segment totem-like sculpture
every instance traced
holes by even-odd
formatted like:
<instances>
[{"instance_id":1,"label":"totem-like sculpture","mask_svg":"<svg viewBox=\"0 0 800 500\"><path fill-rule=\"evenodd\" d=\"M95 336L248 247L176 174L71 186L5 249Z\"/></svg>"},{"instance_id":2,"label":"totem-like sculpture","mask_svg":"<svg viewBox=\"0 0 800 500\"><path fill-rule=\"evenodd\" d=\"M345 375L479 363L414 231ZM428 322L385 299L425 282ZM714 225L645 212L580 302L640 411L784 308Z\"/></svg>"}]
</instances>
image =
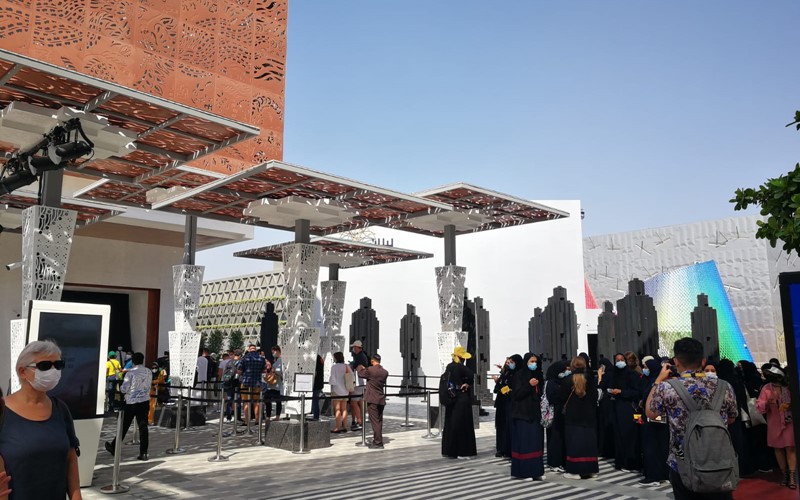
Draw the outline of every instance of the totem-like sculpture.
<instances>
[{"instance_id":1,"label":"totem-like sculpture","mask_svg":"<svg viewBox=\"0 0 800 500\"><path fill-rule=\"evenodd\" d=\"M320 344L320 329L313 326L313 311L315 302L322 250L320 246L304 243L294 243L282 246L282 251L286 297L284 310L287 318L287 323L280 333L278 343L282 350L284 381L284 395L293 395L294 374L299 373L315 374L316 358ZM287 409L299 414L299 403L294 401L287 403Z\"/></svg>"},{"instance_id":2,"label":"totem-like sculpture","mask_svg":"<svg viewBox=\"0 0 800 500\"><path fill-rule=\"evenodd\" d=\"M401 321L400 332L400 352L403 359L403 385L407 387L410 386L418 386L419 382L421 354L421 319L415 314L416 307L407 303L407 313L403 317Z\"/></svg>"},{"instance_id":3,"label":"totem-like sculpture","mask_svg":"<svg viewBox=\"0 0 800 500\"><path fill-rule=\"evenodd\" d=\"M692 337L703 344L704 354L707 358L712 358L719 359L720 354L718 324L717 312L714 308L709 306L709 297L705 294L698 294L697 299L698 304L691 314L691 323Z\"/></svg>"},{"instance_id":4,"label":"totem-like sculpture","mask_svg":"<svg viewBox=\"0 0 800 500\"><path fill-rule=\"evenodd\" d=\"M29 304L31 300L41 300L60 301L66 273L77 215L76 211L37 205L25 209L22 213L22 306L21 310L22 318L10 322L10 366L15 366L18 357L26 343L27 327ZM11 392L16 391L21 387L15 371L11 369Z\"/></svg>"},{"instance_id":5,"label":"totem-like sculpture","mask_svg":"<svg viewBox=\"0 0 800 500\"><path fill-rule=\"evenodd\" d=\"M483 298L477 297L472 301L465 297L464 317L463 321L464 329L467 333L467 351L475 355L465 363L475 372L475 397L484 405L492 405L493 397L487 386L487 375L490 369L490 326L489 313L483 306Z\"/></svg>"},{"instance_id":6,"label":"totem-like sculpture","mask_svg":"<svg viewBox=\"0 0 800 500\"><path fill-rule=\"evenodd\" d=\"M338 352L346 353L348 349L342 331L343 310L346 292L346 282L333 279L321 282L322 307L324 331L325 335L321 337L319 353L325 357L324 372L325 381L329 380L331 369L333 365L333 353Z\"/></svg>"},{"instance_id":7,"label":"totem-like sculpture","mask_svg":"<svg viewBox=\"0 0 800 500\"><path fill-rule=\"evenodd\" d=\"M201 334L196 331L196 324L199 308L204 270L204 266L182 264L173 266L174 306L175 330L169 331L170 365L170 373L173 386L191 387L193 384L201 338ZM184 394L188 395L187 389Z\"/></svg>"},{"instance_id":8,"label":"totem-like sculpture","mask_svg":"<svg viewBox=\"0 0 800 500\"><path fill-rule=\"evenodd\" d=\"M567 290L560 286L553 289L553 295L548 300L548 304L543 311L543 324L546 335L549 335L554 360L565 360L570 359L576 355L578 351L577 319L574 304L567 299Z\"/></svg>"},{"instance_id":9,"label":"totem-like sculpture","mask_svg":"<svg viewBox=\"0 0 800 500\"><path fill-rule=\"evenodd\" d=\"M536 307L534 310L534 316L529 320L528 331L528 340L529 352L536 354L540 357L543 370L545 369L553 359L551 339L549 335L545 332L544 323L544 317L542 308Z\"/></svg>"},{"instance_id":10,"label":"totem-like sculpture","mask_svg":"<svg viewBox=\"0 0 800 500\"><path fill-rule=\"evenodd\" d=\"M378 353L379 347L379 321L377 318L375 310L371 308L371 298L365 297L360 300L360 306L358 310L354 311L351 317L350 334L350 345L357 340L362 341L362 348L368 356Z\"/></svg>"},{"instance_id":11,"label":"totem-like sculpture","mask_svg":"<svg viewBox=\"0 0 800 500\"><path fill-rule=\"evenodd\" d=\"M657 319L657 315L652 298L645 294L644 282L635 278L628 283L628 295L617 301L616 346L619 352L631 351L637 354L640 358L646 355L657 355L659 347L659 341Z\"/></svg>"},{"instance_id":12,"label":"totem-like sculpture","mask_svg":"<svg viewBox=\"0 0 800 500\"><path fill-rule=\"evenodd\" d=\"M603 302L603 311L598 317L597 336L598 334L597 351L598 357L603 357L613 361L613 358L617 351L616 344L616 327L617 317L613 310L613 304L609 301Z\"/></svg>"}]
</instances>

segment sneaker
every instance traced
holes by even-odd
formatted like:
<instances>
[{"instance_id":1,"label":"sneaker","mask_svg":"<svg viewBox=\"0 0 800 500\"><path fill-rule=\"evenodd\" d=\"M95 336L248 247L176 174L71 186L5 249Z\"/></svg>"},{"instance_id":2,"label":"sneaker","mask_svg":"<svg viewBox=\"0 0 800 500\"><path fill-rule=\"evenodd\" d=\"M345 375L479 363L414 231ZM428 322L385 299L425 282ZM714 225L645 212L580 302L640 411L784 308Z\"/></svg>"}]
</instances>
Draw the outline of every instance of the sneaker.
<instances>
[{"instance_id":1,"label":"sneaker","mask_svg":"<svg viewBox=\"0 0 800 500\"><path fill-rule=\"evenodd\" d=\"M139 454L141 455L137 456L137 460L144 461L148 461L148 455L146 454Z\"/></svg>"},{"instance_id":2,"label":"sneaker","mask_svg":"<svg viewBox=\"0 0 800 500\"><path fill-rule=\"evenodd\" d=\"M593 473L588 476L591 478L596 478L598 477L598 473Z\"/></svg>"},{"instance_id":3,"label":"sneaker","mask_svg":"<svg viewBox=\"0 0 800 500\"><path fill-rule=\"evenodd\" d=\"M636 471L624 468L622 468L618 470L621 470L622 472L631 473L638 473L638 471Z\"/></svg>"},{"instance_id":4,"label":"sneaker","mask_svg":"<svg viewBox=\"0 0 800 500\"><path fill-rule=\"evenodd\" d=\"M458 456L457 458L460 460L472 460L476 458L473 456Z\"/></svg>"},{"instance_id":5,"label":"sneaker","mask_svg":"<svg viewBox=\"0 0 800 500\"><path fill-rule=\"evenodd\" d=\"M371 443L367 445L367 448L372 449L384 449L384 445L380 444Z\"/></svg>"},{"instance_id":6,"label":"sneaker","mask_svg":"<svg viewBox=\"0 0 800 500\"><path fill-rule=\"evenodd\" d=\"M636 483L640 486L647 487L656 487L660 486L660 482L659 481L655 481L645 478L643 478Z\"/></svg>"},{"instance_id":7,"label":"sneaker","mask_svg":"<svg viewBox=\"0 0 800 500\"><path fill-rule=\"evenodd\" d=\"M563 476L564 478L569 479L576 480L580 480L581 478L581 476L577 474L568 473L564 473Z\"/></svg>"}]
</instances>

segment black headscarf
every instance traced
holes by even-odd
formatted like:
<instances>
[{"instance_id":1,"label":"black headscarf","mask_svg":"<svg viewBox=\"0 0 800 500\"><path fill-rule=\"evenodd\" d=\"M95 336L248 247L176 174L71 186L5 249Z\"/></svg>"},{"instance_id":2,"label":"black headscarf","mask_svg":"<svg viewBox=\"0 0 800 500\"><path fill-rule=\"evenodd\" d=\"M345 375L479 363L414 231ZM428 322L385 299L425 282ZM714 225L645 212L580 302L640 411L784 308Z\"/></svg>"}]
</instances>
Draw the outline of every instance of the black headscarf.
<instances>
[{"instance_id":1,"label":"black headscarf","mask_svg":"<svg viewBox=\"0 0 800 500\"><path fill-rule=\"evenodd\" d=\"M627 386L627 380L630 376L629 372L632 372L632 369L627 365L627 361L625 361L626 365L621 369L616 367L616 360L615 362L617 356L623 356L624 360L624 353L617 353L614 355L613 362L614 366L611 374L612 375L610 388L616 388L621 389Z\"/></svg>"},{"instance_id":2,"label":"black headscarf","mask_svg":"<svg viewBox=\"0 0 800 500\"><path fill-rule=\"evenodd\" d=\"M736 372L734 363L728 359L721 359L715 366L718 378L724 380L729 383L732 387L739 407L746 408L747 406L747 392L744 384Z\"/></svg>"},{"instance_id":3,"label":"black headscarf","mask_svg":"<svg viewBox=\"0 0 800 500\"><path fill-rule=\"evenodd\" d=\"M591 361L591 360L588 354L584 352L581 352L578 356L584 359L586 363L586 367L587 371L591 371L593 367Z\"/></svg>"},{"instance_id":4,"label":"black headscarf","mask_svg":"<svg viewBox=\"0 0 800 500\"><path fill-rule=\"evenodd\" d=\"M548 368L545 379L549 381L554 379L557 383L562 379L557 376L566 370L568 366L568 362L561 360L552 363Z\"/></svg>"},{"instance_id":5,"label":"black headscarf","mask_svg":"<svg viewBox=\"0 0 800 500\"><path fill-rule=\"evenodd\" d=\"M509 358L515 363L515 367L512 371L509 367L509 369L512 374L521 369L525 363L525 362L519 354L514 354Z\"/></svg>"}]
</instances>

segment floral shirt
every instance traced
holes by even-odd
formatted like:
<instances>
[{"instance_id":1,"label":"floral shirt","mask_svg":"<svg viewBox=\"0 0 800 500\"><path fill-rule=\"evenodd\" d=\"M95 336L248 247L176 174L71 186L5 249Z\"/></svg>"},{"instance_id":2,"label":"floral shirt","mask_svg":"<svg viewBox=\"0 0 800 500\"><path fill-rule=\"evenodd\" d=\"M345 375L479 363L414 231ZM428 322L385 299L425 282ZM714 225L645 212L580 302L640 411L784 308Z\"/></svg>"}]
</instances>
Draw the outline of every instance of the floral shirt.
<instances>
[{"instance_id":1,"label":"floral shirt","mask_svg":"<svg viewBox=\"0 0 800 500\"><path fill-rule=\"evenodd\" d=\"M687 421L689 412L683 401L671 385L665 381L657 385L653 392L650 404L650 410L659 415L667 415L670 432L670 447L668 459L668 465L677 472L677 461L676 456L682 448ZM694 371L687 371L682 374L682 380L689 393L698 404L704 407L709 407L719 381L717 378L710 378L700 375L695 377ZM735 418L738 413L736 399L732 388L729 383L720 412L721 417L724 421Z\"/></svg>"}]
</instances>

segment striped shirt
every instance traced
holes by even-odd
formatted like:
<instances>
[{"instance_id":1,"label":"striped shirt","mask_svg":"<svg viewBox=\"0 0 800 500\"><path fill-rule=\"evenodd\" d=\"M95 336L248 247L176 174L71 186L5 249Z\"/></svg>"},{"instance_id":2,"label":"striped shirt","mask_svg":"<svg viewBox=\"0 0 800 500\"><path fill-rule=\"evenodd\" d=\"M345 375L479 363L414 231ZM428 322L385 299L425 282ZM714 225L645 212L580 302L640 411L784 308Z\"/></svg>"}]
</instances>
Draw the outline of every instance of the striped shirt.
<instances>
[{"instance_id":1,"label":"striped shirt","mask_svg":"<svg viewBox=\"0 0 800 500\"><path fill-rule=\"evenodd\" d=\"M125 373L124 380L120 391L125 394L125 400L127 404L134 404L150 401L150 390L153 377L151 372L141 365L137 365Z\"/></svg>"}]
</instances>

